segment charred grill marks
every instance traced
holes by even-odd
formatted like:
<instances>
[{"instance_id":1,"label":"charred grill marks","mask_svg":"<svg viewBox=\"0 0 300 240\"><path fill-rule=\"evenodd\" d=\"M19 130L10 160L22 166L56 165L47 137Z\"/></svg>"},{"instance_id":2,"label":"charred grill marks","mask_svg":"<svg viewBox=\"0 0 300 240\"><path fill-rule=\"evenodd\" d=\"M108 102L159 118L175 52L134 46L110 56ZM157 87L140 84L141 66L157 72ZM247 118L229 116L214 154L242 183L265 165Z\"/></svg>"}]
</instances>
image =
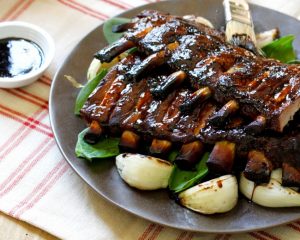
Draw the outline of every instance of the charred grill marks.
<instances>
[{"instance_id":1,"label":"charred grill marks","mask_svg":"<svg viewBox=\"0 0 300 240\"><path fill-rule=\"evenodd\" d=\"M102 61L109 61L119 53L122 45L125 50L133 44L138 47L139 51L149 56L139 65L134 67L126 75L128 79L136 79L145 71L165 63L176 71L180 70L186 73L192 86L197 89L207 86L213 89L213 98L223 105L230 100L235 99L243 109L248 110L240 112L249 117L255 117L262 114L266 119L265 128L281 132L300 106L300 69L293 66L282 64L277 61L263 58L255 55L246 49L231 45L225 42L224 35L218 31L200 24L193 23L178 17L173 16L153 11L146 11L133 21L133 26L124 33L124 38L120 40L114 45L100 51L96 57ZM294 86L291 90L287 85Z\"/></svg>"}]
</instances>

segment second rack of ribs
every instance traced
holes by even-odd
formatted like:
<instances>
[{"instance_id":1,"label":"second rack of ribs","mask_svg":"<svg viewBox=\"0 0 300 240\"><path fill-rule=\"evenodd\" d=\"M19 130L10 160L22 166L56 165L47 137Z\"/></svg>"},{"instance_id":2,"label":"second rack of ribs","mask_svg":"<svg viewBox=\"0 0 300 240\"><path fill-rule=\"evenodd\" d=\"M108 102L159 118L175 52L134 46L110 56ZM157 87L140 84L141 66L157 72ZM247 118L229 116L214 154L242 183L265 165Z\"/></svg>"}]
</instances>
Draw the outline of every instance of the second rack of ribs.
<instances>
[{"instance_id":1,"label":"second rack of ribs","mask_svg":"<svg viewBox=\"0 0 300 240\"><path fill-rule=\"evenodd\" d=\"M209 87L212 92L214 100L224 105L231 100L235 100L241 109L240 113L255 120L259 117L263 128L281 132L300 107L300 65L290 65L256 55L246 49L227 43L223 33L200 24L178 17L155 11L145 11L140 14L130 23L116 27L114 31L125 31L124 36L120 40L96 53L95 57L104 62L108 62L125 50L136 46L139 52L148 56L142 62L128 71L124 76L127 80L138 79L142 74L163 64L167 64L175 71L181 71L185 73L192 88L196 90L205 86ZM217 118L212 122L217 123L224 120Z\"/></svg>"}]
</instances>

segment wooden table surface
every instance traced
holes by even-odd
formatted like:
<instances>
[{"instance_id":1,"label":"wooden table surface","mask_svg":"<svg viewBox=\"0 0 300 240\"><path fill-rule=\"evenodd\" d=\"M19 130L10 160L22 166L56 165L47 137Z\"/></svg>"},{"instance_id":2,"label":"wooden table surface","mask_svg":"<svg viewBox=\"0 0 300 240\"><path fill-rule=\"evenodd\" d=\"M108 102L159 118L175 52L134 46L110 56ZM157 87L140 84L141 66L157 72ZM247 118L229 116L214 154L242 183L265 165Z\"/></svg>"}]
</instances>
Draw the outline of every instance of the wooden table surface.
<instances>
[{"instance_id":1,"label":"wooden table surface","mask_svg":"<svg viewBox=\"0 0 300 240\"><path fill-rule=\"evenodd\" d=\"M26 223L12 218L0 212L0 240L56 240L57 238L49 234L44 231L37 228ZM300 0L290 0L286 1L282 0L250 0L248 1L257 4L277 10L290 15L300 17Z\"/></svg>"}]
</instances>

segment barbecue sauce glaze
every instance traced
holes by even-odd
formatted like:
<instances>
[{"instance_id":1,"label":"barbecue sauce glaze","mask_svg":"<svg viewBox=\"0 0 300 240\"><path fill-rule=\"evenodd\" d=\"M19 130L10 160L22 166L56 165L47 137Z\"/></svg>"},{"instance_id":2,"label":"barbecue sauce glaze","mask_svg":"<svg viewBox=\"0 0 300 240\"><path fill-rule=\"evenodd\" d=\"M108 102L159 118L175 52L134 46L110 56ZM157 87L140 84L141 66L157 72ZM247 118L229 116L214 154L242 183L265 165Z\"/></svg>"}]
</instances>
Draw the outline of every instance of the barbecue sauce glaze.
<instances>
[{"instance_id":1,"label":"barbecue sauce glaze","mask_svg":"<svg viewBox=\"0 0 300 240\"><path fill-rule=\"evenodd\" d=\"M35 43L31 41L25 39L19 38L6 38L4 39L0 39L0 77L12 78L19 75L23 75L38 69L42 65L44 57L43 53L40 47Z\"/></svg>"}]
</instances>

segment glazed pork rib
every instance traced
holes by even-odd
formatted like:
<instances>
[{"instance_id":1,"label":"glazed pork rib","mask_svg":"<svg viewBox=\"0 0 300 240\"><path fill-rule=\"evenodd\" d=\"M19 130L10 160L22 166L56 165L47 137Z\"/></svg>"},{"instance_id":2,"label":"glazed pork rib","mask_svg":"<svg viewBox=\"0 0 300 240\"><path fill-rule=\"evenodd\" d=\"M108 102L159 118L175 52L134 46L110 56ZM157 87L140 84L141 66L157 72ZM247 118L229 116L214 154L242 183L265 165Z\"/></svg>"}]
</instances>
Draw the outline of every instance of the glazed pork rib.
<instances>
[{"instance_id":1,"label":"glazed pork rib","mask_svg":"<svg viewBox=\"0 0 300 240\"><path fill-rule=\"evenodd\" d=\"M191 111L183 114L180 110L181 106L189 99L193 98L193 92L187 87L182 87L177 90L172 89L166 97L157 99L153 96L151 92L156 86L160 86L162 81L166 79L171 72L164 69L146 77L137 82L129 82L125 81L124 76L127 70L142 61L140 56L136 55L129 55L118 64L112 68L91 95L81 110L81 116L90 124L97 122L101 128L105 129L113 134L118 134L124 130L133 131L144 134L148 134L150 139L154 137L174 142L184 143L196 140L196 135L200 135L200 130L204 127L209 116L216 108L212 101L203 102L203 104L199 104ZM97 131L101 135L102 131Z\"/></svg>"},{"instance_id":2,"label":"glazed pork rib","mask_svg":"<svg viewBox=\"0 0 300 240\"><path fill-rule=\"evenodd\" d=\"M141 143L148 142L150 154L155 155L168 153L174 144L180 148L180 153L176 160L177 164L184 168L191 168L200 159L205 147L215 144L208 165L211 171L217 174L232 173L234 162L248 158L245 173L248 178L257 182L267 182L273 168L283 167L283 181L285 185L300 186L299 164L297 160L300 155L297 149L300 142L300 134L297 117L293 122L294 126L287 129L285 133L277 137L265 136L255 136L247 134L243 126L248 122L238 116L231 117L223 130L213 128L208 121L210 117L220 112L220 107L217 102L210 98L210 93L208 89L199 91L196 95L188 84L182 85L178 88L169 89L169 94L160 98L155 98L151 92L163 83L172 72L167 66L162 66L152 73L138 81L127 82L124 76L128 70L141 63L144 59L136 53L127 57L111 69L107 75L91 95L81 110L81 116L89 123L90 130L85 137L87 141L94 142L103 134L121 135L120 148L127 151L140 151ZM193 101L198 99L190 111L182 111L181 108L186 108L186 104ZM180 74L174 77L180 80Z\"/></svg>"},{"instance_id":3,"label":"glazed pork rib","mask_svg":"<svg viewBox=\"0 0 300 240\"><path fill-rule=\"evenodd\" d=\"M300 66L283 64L275 60L265 58L258 56L247 50L227 43L223 33L198 23L186 20L182 18L154 11L144 11L129 23L115 27L116 32L124 31L124 37L118 41L96 53L95 57L104 62L109 62L115 57L126 50L136 46L139 52L147 56L141 63L134 66L124 76L127 81L138 80L150 70L166 63L172 69L181 75L181 84L187 82L195 92L204 87L208 87L215 101L224 105L226 111L226 104L234 105L233 110L219 113L211 118L211 124L220 127L226 122L227 117L239 109L241 114L252 119L253 123L245 127L249 133L258 133L264 129L272 129L280 133L298 110L300 105ZM168 88L157 88L154 92L157 96L164 95ZM174 77L169 76L162 85L170 85ZM185 109L192 109L187 105ZM195 105L195 100L190 103Z\"/></svg>"}]
</instances>

